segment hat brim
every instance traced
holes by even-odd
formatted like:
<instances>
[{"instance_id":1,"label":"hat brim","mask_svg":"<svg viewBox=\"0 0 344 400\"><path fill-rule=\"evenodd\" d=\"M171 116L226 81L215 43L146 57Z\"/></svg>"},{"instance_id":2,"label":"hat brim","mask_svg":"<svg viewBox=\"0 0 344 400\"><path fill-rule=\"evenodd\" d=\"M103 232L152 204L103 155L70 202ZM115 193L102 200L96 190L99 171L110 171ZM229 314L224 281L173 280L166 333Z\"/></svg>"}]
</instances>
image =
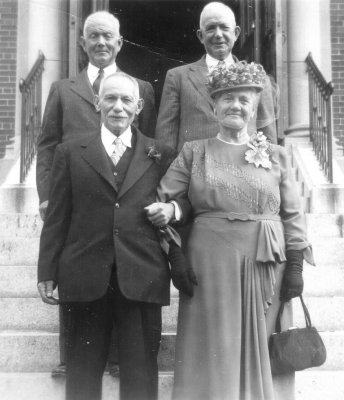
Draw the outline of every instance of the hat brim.
<instances>
[{"instance_id":1,"label":"hat brim","mask_svg":"<svg viewBox=\"0 0 344 400\"><path fill-rule=\"evenodd\" d=\"M217 88L219 89L211 90L210 92L210 96L213 98L218 94L225 92L227 92L244 89L250 89L258 91L256 92L260 92L263 90L263 86L256 84L244 84L240 85L237 85L229 87Z\"/></svg>"}]
</instances>

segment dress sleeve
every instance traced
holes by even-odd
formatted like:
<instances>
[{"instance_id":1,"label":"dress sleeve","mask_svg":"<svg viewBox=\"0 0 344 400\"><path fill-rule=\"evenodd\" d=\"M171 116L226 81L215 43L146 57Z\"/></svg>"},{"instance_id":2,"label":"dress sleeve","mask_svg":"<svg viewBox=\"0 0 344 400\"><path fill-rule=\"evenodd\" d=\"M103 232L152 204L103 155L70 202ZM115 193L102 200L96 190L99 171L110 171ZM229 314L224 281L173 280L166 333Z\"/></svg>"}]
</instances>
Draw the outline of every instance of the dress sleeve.
<instances>
[{"instance_id":1,"label":"dress sleeve","mask_svg":"<svg viewBox=\"0 0 344 400\"><path fill-rule=\"evenodd\" d=\"M280 181L280 195L281 199L280 214L283 223L286 246L286 250L303 250L304 258L310 264L315 265L314 263L311 246L307 240L305 216L301 208L300 197L297 189L297 185L290 166L288 160L287 154L284 148L278 146L279 152L280 168L281 172Z\"/></svg>"},{"instance_id":2,"label":"dress sleeve","mask_svg":"<svg viewBox=\"0 0 344 400\"><path fill-rule=\"evenodd\" d=\"M192 148L189 143L185 143L181 151L177 157L172 163L164 176L161 180L157 192L159 201L166 202L173 200L177 201L181 207L183 216L185 216L185 210L183 206L188 199L188 193L191 173L193 153Z\"/></svg>"}]
</instances>

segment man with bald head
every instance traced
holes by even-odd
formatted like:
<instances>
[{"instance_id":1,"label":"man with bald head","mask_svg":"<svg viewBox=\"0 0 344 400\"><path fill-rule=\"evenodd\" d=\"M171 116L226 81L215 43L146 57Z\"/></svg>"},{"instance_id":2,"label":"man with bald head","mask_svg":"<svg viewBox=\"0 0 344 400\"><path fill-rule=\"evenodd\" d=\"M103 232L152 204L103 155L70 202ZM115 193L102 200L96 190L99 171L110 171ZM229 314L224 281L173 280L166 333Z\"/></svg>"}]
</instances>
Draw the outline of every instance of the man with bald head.
<instances>
[{"instance_id":1,"label":"man with bald head","mask_svg":"<svg viewBox=\"0 0 344 400\"><path fill-rule=\"evenodd\" d=\"M37 158L37 187L40 205L39 210L43 220L48 204L51 173L51 166L53 161L56 145L82 137L88 132L96 132L100 125L100 115L94 104L94 97L98 92L101 79L117 71L116 58L123 45L123 39L120 33L120 27L118 19L106 11L100 11L89 15L85 22L81 42L83 49L88 56L89 62L87 67L75 77L52 83L45 109L41 134L38 139ZM153 89L150 83L137 79L140 95L144 102L144 109L134 120L133 124L137 127L147 136L154 137L156 118ZM64 350L67 333L65 326L68 325L68 312L65 316L60 313L60 363L52 372L52 376L65 375L65 359ZM117 374L116 357L116 351L112 349L110 355L110 373Z\"/></svg>"},{"instance_id":2,"label":"man with bald head","mask_svg":"<svg viewBox=\"0 0 344 400\"><path fill-rule=\"evenodd\" d=\"M70 330L67 351L66 400L101 400L102 381L113 324L117 328L120 372L120 400L157 400L158 374L157 358L161 336L161 305L169 305L169 289L170 273L166 256L162 251L157 231L147 218L145 208L155 201L157 185L175 156L175 151L143 135L132 123L143 109L143 101L139 96L139 88L136 80L122 72L117 72L104 78L100 86L100 91L95 107L100 111L102 124L96 130L74 140L57 145L51 172L50 199L41 235L38 268L38 289L43 301L51 305L62 304L70 313ZM57 285L59 292L59 301L53 297L53 290Z\"/></svg>"},{"instance_id":3,"label":"man with bald head","mask_svg":"<svg viewBox=\"0 0 344 400\"><path fill-rule=\"evenodd\" d=\"M162 140L179 151L185 142L198 139L203 139L216 136L219 131L218 123L213 110L213 103L206 89L207 74L219 65L230 65L238 60L232 53L232 49L240 33L240 27L236 25L234 13L229 7L219 2L211 2L203 8L200 18L200 27L197 32L197 37L205 48L206 54L197 62L172 69L167 72L160 105L155 137ZM266 87L261 95L261 100L258 106L256 118L250 127L251 131L255 130L257 125L272 142L276 144L277 138L275 119L274 100L270 82L268 79Z\"/></svg>"}]
</instances>

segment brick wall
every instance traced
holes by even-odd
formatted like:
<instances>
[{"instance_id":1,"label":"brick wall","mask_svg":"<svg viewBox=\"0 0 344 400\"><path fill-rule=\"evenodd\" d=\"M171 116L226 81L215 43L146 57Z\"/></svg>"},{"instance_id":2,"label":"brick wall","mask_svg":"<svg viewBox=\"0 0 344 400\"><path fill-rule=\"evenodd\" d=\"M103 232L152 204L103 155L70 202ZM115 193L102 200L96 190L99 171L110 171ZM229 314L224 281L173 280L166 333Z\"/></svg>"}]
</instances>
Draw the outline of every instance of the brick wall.
<instances>
[{"instance_id":1,"label":"brick wall","mask_svg":"<svg viewBox=\"0 0 344 400\"><path fill-rule=\"evenodd\" d=\"M6 147L13 146L15 119L16 74L16 62L17 40L17 0L0 0L0 159L5 156Z\"/></svg>"},{"instance_id":2,"label":"brick wall","mask_svg":"<svg viewBox=\"0 0 344 400\"><path fill-rule=\"evenodd\" d=\"M344 0L330 0L330 7L331 28L332 68L332 79L335 88L333 96L333 130L336 138L336 142L344 152Z\"/></svg>"}]
</instances>

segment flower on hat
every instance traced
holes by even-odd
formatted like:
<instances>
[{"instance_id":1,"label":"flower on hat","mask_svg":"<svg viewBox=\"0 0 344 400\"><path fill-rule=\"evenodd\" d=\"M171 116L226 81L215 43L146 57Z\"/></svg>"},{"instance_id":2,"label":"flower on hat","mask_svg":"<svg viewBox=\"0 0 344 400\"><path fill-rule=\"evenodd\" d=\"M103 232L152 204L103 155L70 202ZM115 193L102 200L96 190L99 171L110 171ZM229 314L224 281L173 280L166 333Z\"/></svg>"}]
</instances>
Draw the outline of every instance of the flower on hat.
<instances>
[{"instance_id":1,"label":"flower on hat","mask_svg":"<svg viewBox=\"0 0 344 400\"><path fill-rule=\"evenodd\" d=\"M261 65L253 62L249 63L245 61L241 61L226 67L221 66L215 68L208 76L208 81L207 86L210 93L212 95L218 92L238 87L254 87L259 90L263 89L266 76L264 69Z\"/></svg>"},{"instance_id":2,"label":"flower on hat","mask_svg":"<svg viewBox=\"0 0 344 400\"><path fill-rule=\"evenodd\" d=\"M245 160L249 163L253 163L257 168L260 166L267 169L271 169L272 165L269 156L270 151L271 153L271 144L267 140L266 136L261 132L257 132L252 134L249 141L246 145L250 148L245 153Z\"/></svg>"}]
</instances>

